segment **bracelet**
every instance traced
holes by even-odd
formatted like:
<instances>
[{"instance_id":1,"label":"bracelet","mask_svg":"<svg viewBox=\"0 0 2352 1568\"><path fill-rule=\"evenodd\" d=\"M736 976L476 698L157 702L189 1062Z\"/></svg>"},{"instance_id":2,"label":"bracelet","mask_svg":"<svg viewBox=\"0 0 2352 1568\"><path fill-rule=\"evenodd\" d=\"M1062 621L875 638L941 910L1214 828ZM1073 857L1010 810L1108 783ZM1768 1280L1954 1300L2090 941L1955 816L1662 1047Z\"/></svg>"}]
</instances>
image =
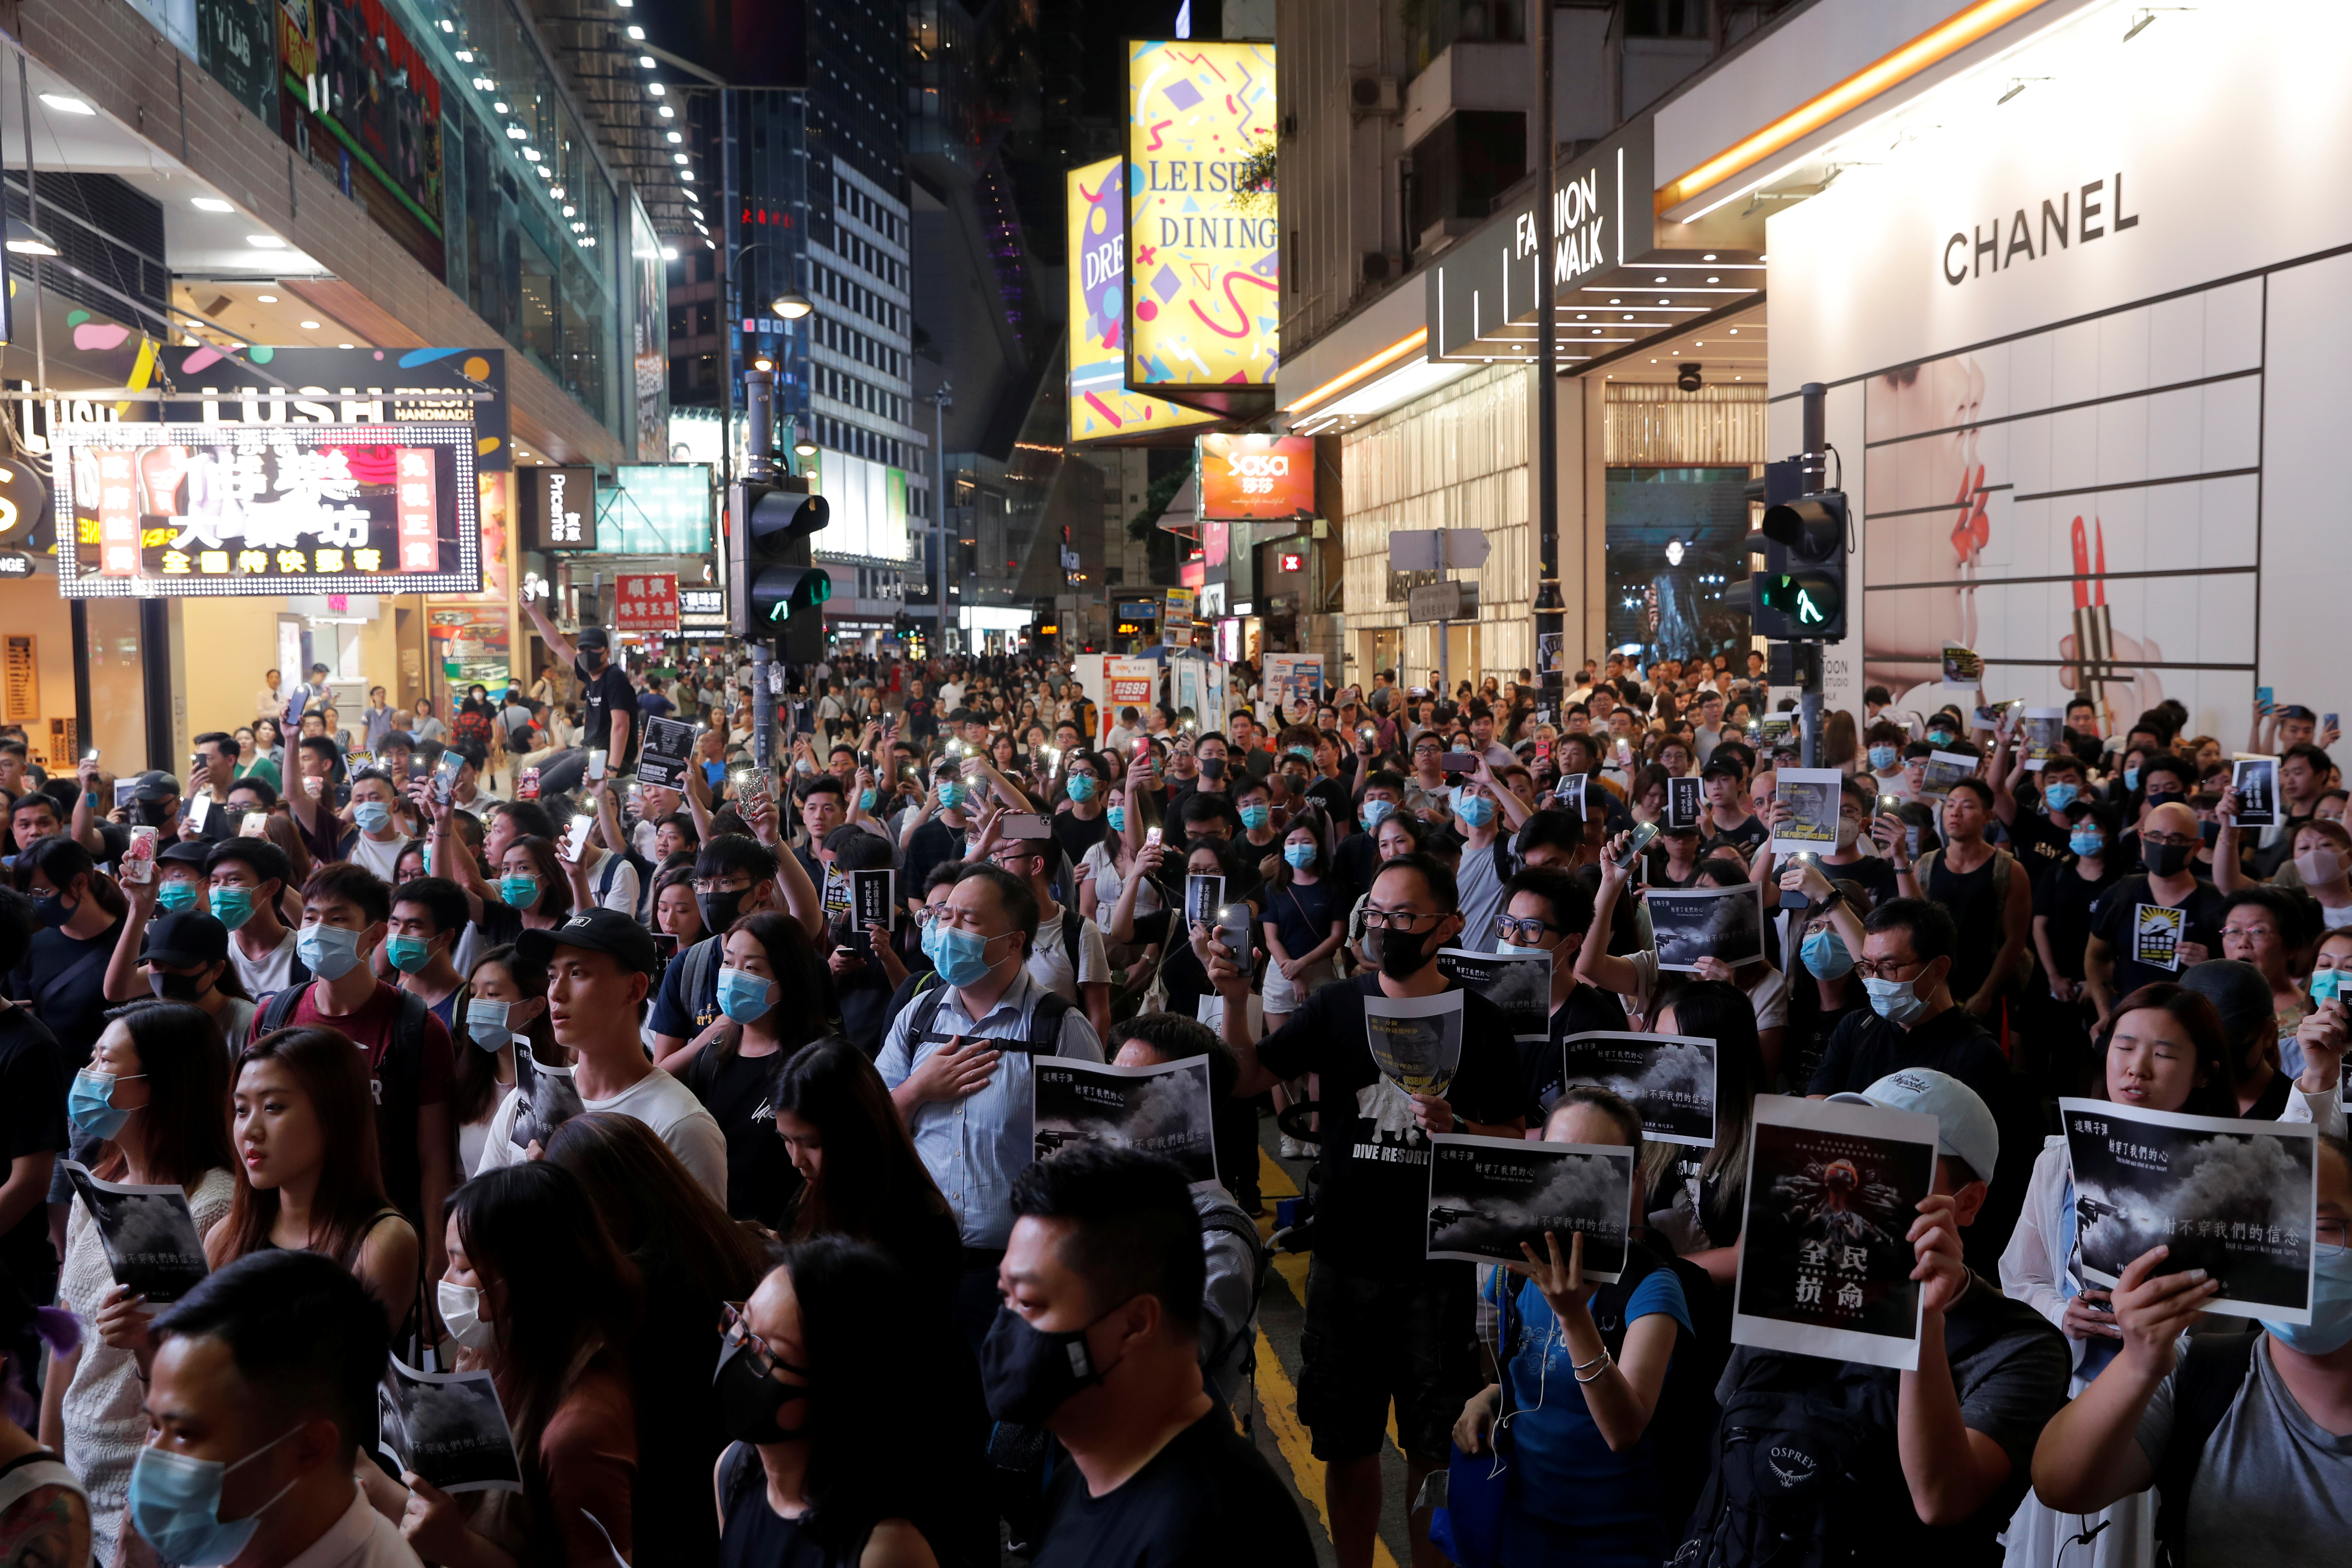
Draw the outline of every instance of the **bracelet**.
<instances>
[{"instance_id":1,"label":"bracelet","mask_svg":"<svg viewBox=\"0 0 2352 1568\"><path fill-rule=\"evenodd\" d=\"M1584 1365L1594 1368L1590 1376L1585 1375L1584 1366L1574 1368L1576 1381L1582 1385L1596 1381L1608 1371L1612 1363L1605 1348L1601 1355Z\"/></svg>"}]
</instances>

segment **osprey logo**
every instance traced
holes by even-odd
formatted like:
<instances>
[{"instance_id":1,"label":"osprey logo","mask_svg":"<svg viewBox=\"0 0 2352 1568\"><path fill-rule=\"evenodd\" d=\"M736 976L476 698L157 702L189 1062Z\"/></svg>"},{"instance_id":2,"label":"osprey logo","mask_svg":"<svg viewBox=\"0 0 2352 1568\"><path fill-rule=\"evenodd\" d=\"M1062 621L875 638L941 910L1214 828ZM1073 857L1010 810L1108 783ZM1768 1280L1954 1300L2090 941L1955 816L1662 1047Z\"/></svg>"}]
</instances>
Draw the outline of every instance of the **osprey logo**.
<instances>
[{"instance_id":1,"label":"osprey logo","mask_svg":"<svg viewBox=\"0 0 2352 1568\"><path fill-rule=\"evenodd\" d=\"M1775 1446L1767 1451L1768 1465L1775 1479L1785 1489L1793 1489L1811 1482L1818 1474L1819 1463L1813 1457L1801 1450L1783 1444Z\"/></svg>"}]
</instances>

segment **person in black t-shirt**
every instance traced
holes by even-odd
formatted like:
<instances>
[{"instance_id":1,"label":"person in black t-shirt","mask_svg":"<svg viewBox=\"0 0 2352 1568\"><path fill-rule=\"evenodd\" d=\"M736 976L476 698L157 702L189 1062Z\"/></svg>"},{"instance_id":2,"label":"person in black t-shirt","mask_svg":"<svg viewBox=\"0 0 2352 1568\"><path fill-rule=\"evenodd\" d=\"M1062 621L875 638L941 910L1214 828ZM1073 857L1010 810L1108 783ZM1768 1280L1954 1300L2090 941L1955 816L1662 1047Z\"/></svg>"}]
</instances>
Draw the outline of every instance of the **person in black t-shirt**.
<instances>
[{"instance_id":1,"label":"person in black t-shirt","mask_svg":"<svg viewBox=\"0 0 2352 1568\"><path fill-rule=\"evenodd\" d=\"M1737 852L1743 865L1755 847L1769 838L1769 828L1748 810L1741 751L1722 745L1701 771L1707 805L1701 815L1702 858L1725 847Z\"/></svg>"},{"instance_id":2,"label":"person in black t-shirt","mask_svg":"<svg viewBox=\"0 0 2352 1568\"><path fill-rule=\"evenodd\" d=\"M1499 954L1542 951L1552 954L1548 1039L1524 1048L1523 1064L1527 1091L1524 1111L1531 1126L1546 1118L1564 1089L1564 1042L1574 1034L1601 1031L1623 1032L1630 1027L1620 998L1576 978L1575 962L1593 917L1594 899L1581 879L1555 866L1535 866L1517 872L1505 888L1503 907L1496 921Z\"/></svg>"},{"instance_id":3,"label":"person in black t-shirt","mask_svg":"<svg viewBox=\"0 0 2352 1568\"><path fill-rule=\"evenodd\" d=\"M56 1037L28 1011L0 996L0 1271L13 1276L34 1303L47 1306L54 1298L59 1261L50 1236L49 1197L55 1160L69 1146L66 1110L68 1079ZM0 888L0 972L15 970L22 962L37 929L31 901L11 889Z\"/></svg>"},{"instance_id":4,"label":"person in black t-shirt","mask_svg":"<svg viewBox=\"0 0 2352 1568\"><path fill-rule=\"evenodd\" d=\"M525 599L526 608L552 653L571 663L580 685L583 711L581 743L584 749L608 751L607 772L623 774L633 769L640 740L636 694L625 673L610 660L610 636L603 627L584 627L574 639L565 639L537 600Z\"/></svg>"},{"instance_id":5,"label":"person in black t-shirt","mask_svg":"<svg viewBox=\"0 0 2352 1568\"><path fill-rule=\"evenodd\" d=\"M1198 1356L1205 1269L1199 1222L1181 1171L1144 1152L1084 1143L1025 1167L1012 1186L1014 1223L1000 1271L1005 1299L981 1352L989 1411L998 1421L1045 1427L1069 1454L1049 1487L1034 1568L1098 1568L1101 1564L1229 1564L1307 1568L1317 1560L1303 1517L1273 1470L1203 1384Z\"/></svg>"},{"instance_id":6,"label":"person in black t-shirt","mask_svg":"<svg viewBox=\"0 0 2352 1568\"><path fill-rule=\"evenodd\" d=\"M1828 911L1834 930L1850 948L1861 948L1855 967L1869 994L1871 1012L1856 1012L1832 1032L1804 1092L1817 1096L1858 1091L1904 1068L1930 1068L1958 1079L1996 1108L2007 1100L2008 1068L1998 1046L1974 1016L1956 1005L1948 982L1959 941L1948 910L1927 900L1906 898L1889 901L1860 920L1841 902Z\"/></svg>"},{"instance_id":7,"label":"person in black t-shirt","mask_svg":"<svg viewBox=\"0 0 2352 1568\"><path fill-rule=\"evenodd\" d=\"M2201 842L2200 826L2189 805L2170 799L2147 814L2137 835L2144 872L2122 878L2100 896L2093 910L2084 963L2085 987L2098 1013L2092 1033L2101 1035L2111 1021L2115 1001L2149 984L2178 981L2179 970L2219 954L2226 900L2212 884L2197 876L2191 860Z\"/></svg>"},{"instance_id":8,"label":"person in black t-shirt","mask_svg":"<svg viewBox=\"0 0 2352 1568\"><path fill-rule=\"evenodd\" d=\"M1461 1132L1517 1139L1524 1126L1525 1079L1509 1024L1498 1006L1451 980L1433 964L1439 948L1454 945L1463 924L1454 877L1443 862L1418 851L1387 862L1374 878L1365 914L1367 955L1377 967L1315 992L1282 1028L1260 1042L1250 1037L1247 974L1213 946L1205 967L1223 1002L1223 1032L1244 1065L1236 1093L1250 1096L1306 1072L1319 1073L1322 1146L1314 1255L1308 1277L1299 1411L1326 1468L1333 1537L1351 1563L1373 1533L1381 1505L1380 1458L1391 1403L1407 1463L1407 1498L1417 1498L1423 1478L1447 1464L1453 1420L1475 1387L1474 1273L1468 1265L1424 1258L1431 1135ZM1457 1068L1436 1090L1408 1093L1376 1065L1367 1031L1370 1003L1460 995ZM1412 1530L1425 1539L1427 1518L1414 1512Z\"/></svg>"}]
</instances>

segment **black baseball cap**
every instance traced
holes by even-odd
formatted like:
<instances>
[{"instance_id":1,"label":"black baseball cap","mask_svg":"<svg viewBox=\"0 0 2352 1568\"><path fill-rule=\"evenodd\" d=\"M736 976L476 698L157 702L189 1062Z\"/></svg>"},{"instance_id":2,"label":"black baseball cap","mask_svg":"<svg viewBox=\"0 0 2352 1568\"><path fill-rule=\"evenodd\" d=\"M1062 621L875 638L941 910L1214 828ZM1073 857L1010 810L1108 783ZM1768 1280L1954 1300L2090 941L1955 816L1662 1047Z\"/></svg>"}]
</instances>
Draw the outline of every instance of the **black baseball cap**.
<instances>
[{"instance_id":1,"label":"black baseball cap","mask_svg":"<svg viewBox=\"0 0 2352 1568\"><path fill-rule=\"evenodd\" d=\"M582 648L609 648L609 635L603 627L590 626L582 629L574 637L574 647Z\"/></svg>"},{"instance_id":2,"label":"black baseball cap","mask_svg":"<svg viewBox=\"0 0 2352 1568\"><path fill-rule=\"evenodd\" d=\"M1702 779L1720 776L1741 777L1745 770L1738 757L1718 750L1701 769Z\"/></svg>"},{"instance_id":3,"label":"black baseball cap","mask_svg":"<svg viewBox=\"0 0 2352 1568\"><path fill-rule=\"evenodd\" d=\"M622 912L601 908L574 912L552 930L525 929L516 940L517 952L524 962L536 965L550 963L557 947L572 947L612 954L625 968L652 975L660 966L650 933L633 918Z\"/></svg>"},{"instance_id":4,"label":"black baseball cap","mask_svg":"<svg viewBox=\"0 0 2352 1568\"><path fill-rule=\"evenodd\" d=\"M178 968L191 968L228 959L228 931L224 922L210 914L197 910L163 914L150 922L145 932L142 961Z\"/></svg>"},{"instance_id":5,"label":"black baseball cap","mask_svg":"<svg viewBox=\"0 0 2352 1568\"><path fill-rule=\"evenodd\" d=\"M156 856L157 864L178 863L191 865L200 872L204 871L207 864L212 845L210 841L199 839L195 840L175 840Z\"/></svg>"},{"instance_id":6,"label":"black baseball cap","mask_svg":"<svg viewBox=\"0 0 2352 1568\"><path fill-rule=\"evenodd\" d=\"M179 796L182 792L177 777L161 770L150 770L138 775L134 783L133 799L142 802L152 803Z\"/></svg>"}]
</instances>

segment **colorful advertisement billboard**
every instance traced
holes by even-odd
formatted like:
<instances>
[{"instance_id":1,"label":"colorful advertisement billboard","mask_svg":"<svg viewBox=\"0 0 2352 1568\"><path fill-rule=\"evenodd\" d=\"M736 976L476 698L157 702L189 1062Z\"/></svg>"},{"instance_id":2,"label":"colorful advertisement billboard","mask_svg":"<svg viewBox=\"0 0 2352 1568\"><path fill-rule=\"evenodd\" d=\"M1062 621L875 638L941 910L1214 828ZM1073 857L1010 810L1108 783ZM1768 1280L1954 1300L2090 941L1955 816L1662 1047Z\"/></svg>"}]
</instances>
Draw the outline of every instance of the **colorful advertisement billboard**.
<instances>
[{"instance_id":1,"label":"colorful advertisement billboard","mask_svg":"<svg viewBox=\"0 0 2352 1568\"><path fill-rule=\"evenodd\" d=\"M1129 166L1127 195L1129 300L1128 384L1130 388L1203 391L1273 384L1278 349L1278 223L1271 195L1245 192L1247 161L1271 144L1277 129L1274 45L1257 42L1138 41L1129 44Z\"/></svg>"},{"instance_id":2,"label":"colorful advertisement billboard","mask_svg":"<svg viewBox=\"0 0 2352 1568\"><path fill-rule=\"evenodd\" d=\"M1314 444L1309 437L1214 433L1198 437L1201 517L1205 520L1239 521L1285 521L1316 515Z\"/></svg>"},{"instance_id":3,"label":"colorful advertisement billboard","mask_svg":"<svg viewBox=\"0 0 2352 1568\"><path fill-rule=\"evenodd\" d=\"M1076 168L1068 174L1070 368L1069 390L1070 437L1074 442L1139 442L1213 416L1128 390L1126 353L1128 262L1124 162L1115 158Z\"/></svg>"}]
</instances>

